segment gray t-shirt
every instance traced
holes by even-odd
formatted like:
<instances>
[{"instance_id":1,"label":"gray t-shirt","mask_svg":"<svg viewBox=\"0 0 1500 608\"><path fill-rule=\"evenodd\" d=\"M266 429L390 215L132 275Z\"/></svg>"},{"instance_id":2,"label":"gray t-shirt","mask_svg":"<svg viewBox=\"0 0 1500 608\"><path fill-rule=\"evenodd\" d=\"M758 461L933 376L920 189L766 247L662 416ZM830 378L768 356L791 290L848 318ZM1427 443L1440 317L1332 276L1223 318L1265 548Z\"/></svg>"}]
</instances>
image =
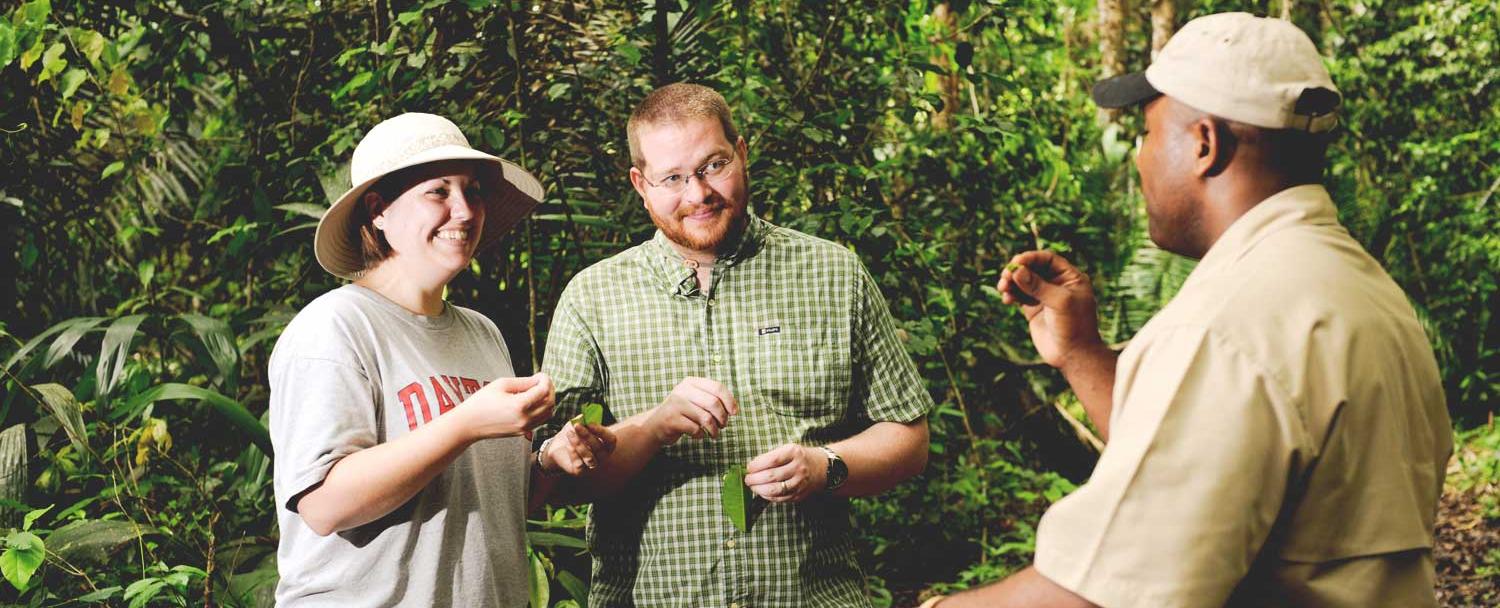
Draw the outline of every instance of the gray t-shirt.
<instances>
[{"instance_id":1,"label":"gray t-shirt","mask_svg":"<svg viewBox=\"0 0 1500 608\"><path fill-rule=\"evenodd\" d=\"M280 529L278 606L525 606L528 596L524 522L530 445L521 437L484 440L472 445L413 499L376 522L324 537L311 531L291 501L318 485L341 457L400 437L443 415L491 380L515 375L497 326L474 311L446 304L443 314L431 317L413 314L372 291L349 284L313 300L293 319L279 339L270 360L270 428L275 451L274 488Z\"/></svg>"}]
</instances>

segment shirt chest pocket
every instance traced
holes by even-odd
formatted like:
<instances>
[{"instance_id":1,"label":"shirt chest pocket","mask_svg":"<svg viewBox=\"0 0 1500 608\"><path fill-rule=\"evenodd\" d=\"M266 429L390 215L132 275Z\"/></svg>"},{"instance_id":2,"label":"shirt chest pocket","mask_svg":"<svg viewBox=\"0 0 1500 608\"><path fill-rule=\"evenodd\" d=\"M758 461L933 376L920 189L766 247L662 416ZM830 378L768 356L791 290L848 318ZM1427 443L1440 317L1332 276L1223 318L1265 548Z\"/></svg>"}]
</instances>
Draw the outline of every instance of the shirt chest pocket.
<instances>
[{"instance_id":1,"label":"shirt chest pocket","mask_svg":"<svg viewBox=\"0 0 1500 608\"><path fill-rule=\"evenodd\" d=\"M753 346L752 394L771 411L787 416L815 419L826 424L841 418L847 408L851 374L849 348L827 332L798 331L793 327L785 327L773 324L758 329L751 339Z\"/></svg>"}]
</instances>

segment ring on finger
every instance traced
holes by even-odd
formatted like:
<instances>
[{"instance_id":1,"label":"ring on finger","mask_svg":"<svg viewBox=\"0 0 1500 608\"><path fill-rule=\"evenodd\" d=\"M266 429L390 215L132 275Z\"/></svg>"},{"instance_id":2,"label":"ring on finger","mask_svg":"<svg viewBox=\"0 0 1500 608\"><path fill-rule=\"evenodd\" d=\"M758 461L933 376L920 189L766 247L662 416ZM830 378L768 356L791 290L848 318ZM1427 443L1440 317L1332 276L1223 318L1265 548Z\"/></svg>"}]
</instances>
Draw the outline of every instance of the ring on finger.
<instances>
[{"instance_id":1,"label":"ring on finger","mask_svg":"<svg viewBox=\"0 0 1500 608\"><path fill-rule=\"evenodd\" d=\"M791 494L791 493L787 480L782 480L780 484L780 494L785 495Z\"/></svg>"}]
</instances>

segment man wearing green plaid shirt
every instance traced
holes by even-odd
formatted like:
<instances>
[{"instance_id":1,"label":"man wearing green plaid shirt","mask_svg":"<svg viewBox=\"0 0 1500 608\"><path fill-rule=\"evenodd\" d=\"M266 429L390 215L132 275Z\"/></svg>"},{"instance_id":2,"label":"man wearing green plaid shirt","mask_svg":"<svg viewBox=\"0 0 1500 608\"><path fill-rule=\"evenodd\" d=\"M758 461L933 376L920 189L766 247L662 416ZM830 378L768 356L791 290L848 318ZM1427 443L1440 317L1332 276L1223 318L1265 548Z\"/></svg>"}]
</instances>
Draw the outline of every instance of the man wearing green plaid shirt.
<instances>
[{"instance_id":1,"label":"man wearing green plaid shirt","mask_svg":"<svg viewBox=\"0 0 1500 608\"><path fill-rule=\"evenodd\" d=\"M847 498L880 493L923 470L928 453L927 414L933 404L899 339L879 288L855 256L842 246L767 223L747 214L747 149L720 94L699 85L673 84L651 93L634 112L627 127L633 163L629 176L659 230L653 239L586 269L570 281L555 312L543 362L557 389L556 421L566 421L588 403L604 404L619 442L613 454L580 478L559 480L559 492L593 504L588 534L593 560L591 607L842 607L870 605L853 549ZM724 511L722 487L725 473L736 464L745 466L744 482L754 494L746 531L740 532ZM541 441L557 430L555 422L538 433Z\"/></svg>"}]
</instances>

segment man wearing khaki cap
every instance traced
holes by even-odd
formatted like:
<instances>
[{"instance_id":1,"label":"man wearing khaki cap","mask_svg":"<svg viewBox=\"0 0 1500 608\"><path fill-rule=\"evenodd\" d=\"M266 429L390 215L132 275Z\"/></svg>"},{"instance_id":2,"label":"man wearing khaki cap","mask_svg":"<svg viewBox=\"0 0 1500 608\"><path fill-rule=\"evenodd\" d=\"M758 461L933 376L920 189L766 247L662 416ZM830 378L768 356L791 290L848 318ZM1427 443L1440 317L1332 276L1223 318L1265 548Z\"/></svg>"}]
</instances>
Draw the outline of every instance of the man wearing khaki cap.
<instances>
[{"instance_id":1,"label":"man wearing khaki cap","mask_svg":"<svg viewBox=\"0 0 1500 608\"><path fill-rule=\"evenodd\" d=\"M1105 107L1145 106L1147 132L1137 158L1153 241L1164 249L1201 260L1176 297L1115 356L1098 336L1095 302L1087 276L1052 252L1026 252L1015 257L998 284L1006 302L1021 306L1040 354L1067 377L1108 444L1089 482L1050 508L1037 529L1035 565L995 585L927 603L944 608L975 606L1434 606L1433 522L1452 438L1438 371L1424 333L1400 288L1338 223L1334 206L1320 182L1328 131L1336 125L1339 96L1310 39L1290 23L1238 13L1206 16L1186 24L1146 71L1098 83L1093 98Z\"/></svg>"}]
</instances>

